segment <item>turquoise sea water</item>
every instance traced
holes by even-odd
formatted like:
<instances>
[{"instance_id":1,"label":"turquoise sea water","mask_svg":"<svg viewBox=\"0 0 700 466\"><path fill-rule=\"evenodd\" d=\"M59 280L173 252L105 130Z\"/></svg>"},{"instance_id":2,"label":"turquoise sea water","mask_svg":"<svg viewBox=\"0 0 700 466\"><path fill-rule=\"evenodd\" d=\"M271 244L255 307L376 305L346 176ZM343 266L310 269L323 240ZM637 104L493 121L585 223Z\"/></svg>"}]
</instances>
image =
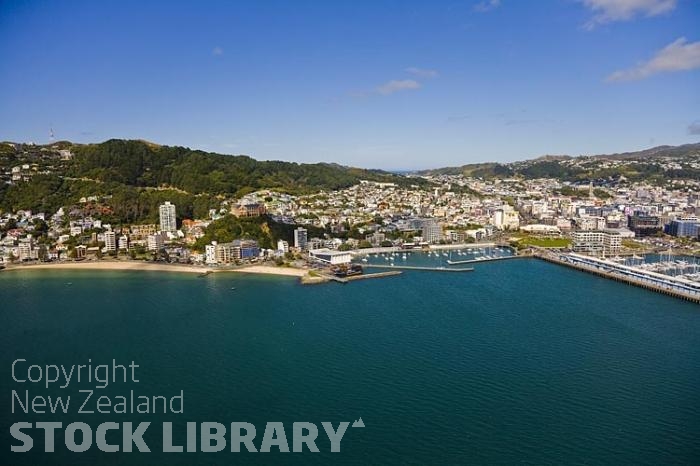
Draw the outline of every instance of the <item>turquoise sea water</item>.
<instances>
[{"instance_id":1,"label":"turquoise sea water","mask_svg":"<svg viewBox=\"0 0 700 466\"><path fill-rule=\"evenodd\" d=\"M0 464L527 464L653 465L698 464L700 453L700 306L534 260L514 260L474 265L474 273L407 272L400 276L341 285L300 286L294 279L217 274L201 278L173 273L44 271L0 272L0 361L4 401L0 405L3 445ZM134 361L139 364L137 384L114 383L97 395L175 395L184 390L184 414L116 415L29 415L11 412L11 391L30 389L30 395L80 395L77 390L95 387L88 383L62 390L12 381L10 364L19 357L31 364L93 364ZM291 448L291 422L304 421L319 424L318 453L230 453L161 453L161 422L173 421L176 443L184 444L184 422L250 422L259 429L255 444L259 447L266 421L283 421ZM152 453L102 453L94 447L85 453L69 453L58 433L56 453L43 453L43 435L33 431L34 447L29 453L10 453L10 424L23 421L87 422L95 429L100 422L152 421L145 439ZM351 421L362 416L366 428L348 428L338 453L329 453L329 443L319 423ZM121 436L116 430L106 438L117 444Z\"/></svg>"}]
</instances>

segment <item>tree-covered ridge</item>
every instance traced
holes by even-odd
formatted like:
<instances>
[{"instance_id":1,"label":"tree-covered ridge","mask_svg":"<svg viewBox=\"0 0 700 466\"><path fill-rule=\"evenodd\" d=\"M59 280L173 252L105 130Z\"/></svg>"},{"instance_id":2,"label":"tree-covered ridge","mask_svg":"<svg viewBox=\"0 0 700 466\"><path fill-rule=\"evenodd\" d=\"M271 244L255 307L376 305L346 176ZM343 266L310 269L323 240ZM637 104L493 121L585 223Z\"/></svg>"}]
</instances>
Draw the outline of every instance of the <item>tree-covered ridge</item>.
<instances>
[{"instance_id":1,"label":"tree-covered ridge","mask_svg":"<svg viewBox=\"0 0 700 466\"><path fill-rule=\"evenodd\" d=\"M428 170L418 173L424 175L461 175L483 179L510 177L520 177L525 179L554 178L571 182L584 182L624 178L631 181L646 181L660 184L669 179L687 179L700 180L700 144L687 144L680 146L661 146L641 151L618 154L574 157L570 156L545 156L535 159L504 164L494 163L482 163Z\"/></svg>"},{"instance_id":2,"label":"tree-covered ridge","mask_svg":"<svg viewBox=\"0 0 700 466\"><path fill-rule=\"evenodd\" d=\"M259 161L247 156L224 155L181 147L159 146L142 141L128 140L110 140L103 143L78 146L73 147L74 156L72 169L73 175L103 181L112 181L133 186L148 187L170 186L195 194L202 193L232 195L240 195L263 188L280 190L292 193L305 193L323 189L340 189L354 185L363 179L401 184L423 184L423 180L409 179L384 172L345 167L333 164L302 164L278 161Z\"/></svg>"}]
</instances>

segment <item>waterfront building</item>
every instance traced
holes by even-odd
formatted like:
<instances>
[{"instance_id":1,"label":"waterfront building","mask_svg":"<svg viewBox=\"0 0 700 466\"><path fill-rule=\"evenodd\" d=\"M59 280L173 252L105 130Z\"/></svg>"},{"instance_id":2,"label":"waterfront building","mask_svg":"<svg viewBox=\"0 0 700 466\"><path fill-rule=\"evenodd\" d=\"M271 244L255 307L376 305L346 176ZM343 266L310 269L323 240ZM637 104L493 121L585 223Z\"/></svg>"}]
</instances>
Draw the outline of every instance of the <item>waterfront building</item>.
<instances>
[{"instance_id":1,"label":"waterfront building","mask_svg":"<svg viewBox=\"0 0 700 466\"><path fill-rule=\"evenodd\" d=\"M301 250L306 250L307 248L308 237L308 233L306 229L300 227L294 230L294 247L295 247Z\"/></svg>"},{"instance_id":2,"label":"waterfront building","mask_svg":"<svg viewBox=\"0 0 700 466\"><path fill-rule=\"evenodd\" d=\"M433 219L426 219L423 224L422 234L423 240L428 243L438 243L442 238L442 230L439 224Z\"/></svg>"},{"instance_id":3,"label":"waterfront building","mask_svg":"<svg viewBox=\"0 0 700 466\"><path fill-rule=\"evenodd\" d=\"M149 235L147 239L147 250L156 252L159 251L164 247L164 241L163 236L159 233L154 233L156 234Z\"/></svg>"},{"instance_id":4,"label":"waterfront building","mask_svg":"<svg viewBox=\"0 0 700 466\"><path fill-rule=\"evenodd\" d=\"M386 240L386 235L383 233L379 232L375 232L369 235L366 235L365 239L369 242L375 247L380 246L382 242Z\"/></svg>"},{"instance_id":5,"label":"waterfront building","mask_svg":"<svg viewBox=\"0 0 700 466\"><path fill-rule=\"evenodd\" d=\"M104 234L104 239L105 245L104 249L106 252L115 251L116 251L117 247L116 240L116 233L113 231L106 231Z\"/></svg>"},{"instance_id":6,"label":"waterfront building","mask_svg":"<svg viewBox=\"0 0 700 466\"><path fill-rule=\"evenodd\" d=\"M282 254L287 253L289 250L289 245L287 241L282 240L278 240L277 247L277 251Z\"/></svg>"},{"instance_id":7,"label":"waterfront building","mask_svg":"<svg viewBox=\"0 0 700 466\"><path fill-rule=\"evenodd\" d=\"M572 248L574 252L585 253L591 255L602 255L618 254L621 248L621 237L620 233L615 231L595 230L583 230L572 233Z\"/></svg>"},{"instance_id":8,"label":"waterfront building","mask_svg":"<svg viewBox=\"0 0 700 466\"><path fill-rule=\"evenodd\" d=\"M454 243L464 243L466 240L466 235L465 231L455 230L451 230L447 232L446 233L446 234L450 241Z\"/></svg>"},{"instance_id":9,"label":"waterfront building","mask_svg":"<svg viewBox=\"0 0 700 466\"><path fill-rule=\"evenodd\" d=\"M118 249L121 250L128 250L129 248L129 240L128 236L124 235L123 235L119 237L118 245Z\"/></svg>"},{"instance_id":10,"label":"waterfront building","mask_svg":"<svg viewBox=\"0 0 700 466\"><path fill-rule=\"evenodd\" d=\"M238 259L251 259L256 258L260 256L260 249L258 245L257 241L251 240L234 240L234 246L238 248L240 252L238 254Z\"/></svg>"},{"instance_id":11,"label":"waterfront building","mask_svg":"<svg viewBox=\"0 0 700 466\"><path fill-rule=\"evenodd\" d=\"M217 243L218 242L214 241L210 244L205 246L205 263L208 264L212 265L217 263L216 254L216 249Z\"/></svg>"},{"instance_id":12,"label":"waterfront building","mask_svg":"<svg viewBox=\"0 0 700 466\"><path fill-rule=\"evenodd\" d=\"M228 243L211 243L214 247L213 251L214 263L222 264L226 264L234 262L238 260L248 260L259 257L260 251L257 241L251 240L235 240Z\"/></svg>"},{"instance_id":13,"label":"waterfront building","mask_svg":"<svg viewBox=\"0 0 700 466\"><path fill-rule=\"evenodd\" d=\"M352 256L350 252L344 251L336 251L325 248L322 249L310 250L308 255L312 258L325 263L333 265L337 265L348 264L351 262Z\"/></svg>"},{"instance_id":14,"label":"waterfront building","mask_svg":"<svg viewBox=\"0 0 700 466\"><path fill-rule=\"evenodd\" d=\"M176 207L167 200L165 203L159 206L160 226L160 231L168 233L173 233L177 230L176 221Z\"/></svg>"},{"instance_id":15,"label":"waterfront building","mask_svg":"<svg viewBox=\"0 0 700 466\"><path fill-rule=\"evenodd\" d=\"M74 250L75 254L75 258L78 259L85 258L86 256L87 250L87 246L83 245L77 245Z\"/></svg>"},{"instance_id":16,"label":"waterfront building","mask_svg":"<svg viewBox=\"0 0 700 466\"><path fill-rule=\"evenodd\" d=\"M24 261L33 259L38 258L38 255L34 248L33 240L30 235L28 238L20 239L18 245L18 257L20 261Z\"/></svg>"}]
</instances>

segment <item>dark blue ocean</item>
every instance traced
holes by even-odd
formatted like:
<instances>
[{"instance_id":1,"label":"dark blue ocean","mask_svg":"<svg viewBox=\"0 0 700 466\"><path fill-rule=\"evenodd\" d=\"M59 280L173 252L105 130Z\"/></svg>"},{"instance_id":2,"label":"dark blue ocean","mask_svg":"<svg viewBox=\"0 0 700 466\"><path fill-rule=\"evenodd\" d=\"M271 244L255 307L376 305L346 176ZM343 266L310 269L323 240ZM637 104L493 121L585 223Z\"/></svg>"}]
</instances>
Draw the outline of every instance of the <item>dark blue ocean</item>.
<instances>
[{"instance_id":1,"label":"dark blue ocean","mask_svg":"<svg viewBox=\"0 0 700 466\"><path fill-rule=\"evenodd\" d=\"M186 274L147 272L0 271L0 421L3 442L0 464L32 465L157 464L303 464L646 465L700 465L700 306L539 261L524 259L473 265L474 273L406 272L401 276L350 283L303 286L292 278L214 274L202 278ZM95 388L95 382L72 383L65 389L12 380L12 363L19 358L18 373L26 377L28 366L128 363L138 363L137 383L112 382L94 395L174 396L184 392L183 414L80 414L75 412L84 397L78 390ZM284 422L288 444L292 448L292 422L311 422L319 426L318 453L246 453L173 453L162 453L162 422L173 422L175 444L184 445L186 422L248 422L256 426L258 448L267 422ZM151 453L102 453L94 445L84 454L67 451L62 431L56 431L56 452L45 454L43 431L30 430L35 445L28 453L12 453L9 446L21 444L9 435L13 422L86 422L94 431L101 422L152 422L144 436ZM24 414L11 394L13 390L23 394L73 397L69 414ZM320 422L350 422L361 417L366 427L346 429L339 453L333 453ZM110 431L105 440L120 445L121 431Z\"/></svg>"}]
</instances>

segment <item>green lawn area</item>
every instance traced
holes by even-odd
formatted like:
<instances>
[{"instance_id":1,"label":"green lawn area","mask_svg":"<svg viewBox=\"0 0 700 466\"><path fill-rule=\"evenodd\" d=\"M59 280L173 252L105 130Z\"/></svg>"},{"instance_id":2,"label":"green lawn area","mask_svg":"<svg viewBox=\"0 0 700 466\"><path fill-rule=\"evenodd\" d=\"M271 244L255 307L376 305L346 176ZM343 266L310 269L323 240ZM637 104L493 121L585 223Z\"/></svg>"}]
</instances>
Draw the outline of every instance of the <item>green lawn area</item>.
<instances>
[{"instance_id":1,"label":"green lawn area","mask_svg":"<svg viewBox=\"0 0 700 466\"><path fill-rule=\"evenodd\" d=\"M644 247L644 245L636 241L632 240L622 240L622 246L626 248L633 249L640 249Z\"/></svg>"},{"instance_id":2,"label":"green lawn area","mask_svg":"<svg viewBox=\"0 0 700 466\"><path fill-rule=\"evenodd\" d=\"M535 237L528 236L528 237L521 238L517 243L521 246L534 246L546 248L560 248L569 247L571 243L571 240L567 238L557 238Z\"/></svg>"}]
</instances>

